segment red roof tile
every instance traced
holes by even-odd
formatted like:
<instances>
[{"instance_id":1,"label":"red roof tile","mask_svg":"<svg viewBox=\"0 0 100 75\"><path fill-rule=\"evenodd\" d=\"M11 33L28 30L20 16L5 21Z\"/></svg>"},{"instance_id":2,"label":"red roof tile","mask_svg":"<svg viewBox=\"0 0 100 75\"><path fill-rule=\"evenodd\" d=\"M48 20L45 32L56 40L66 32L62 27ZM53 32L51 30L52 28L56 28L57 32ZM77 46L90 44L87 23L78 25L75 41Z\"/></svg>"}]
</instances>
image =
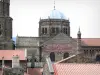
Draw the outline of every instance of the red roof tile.
<instances>
[{"instance_id":1,"label":"red roof tile","mask_svg":"<svg viewBox=\"0 0 100 75\"><path fill-rule=\"evenodd\" d=\"M3 56L4 58L4 60L12 60L13 55L18 55L20 58L20 60L25 60L25 50L0 50L0 59L1 61Z\"/></svg>"},{"instance_id":2,"label":"red roof tile","mask_svg":"<svg viewBox=\"0 0 100 75\"><path fill-rule=\"evenodd\" d=\"M0 75L3 75L3 73L1 69L0 71Z\"/></svg>"},{"instance_id":3,"label":"red roof tile","mask_svg":"<svg viewBox=\"0 0 100 75\"><path fill-rule=\"evenodd\" d=\"M42 75L42 71L41 73L42 69L43 68L28 68L27 70L29 75Z\"/></svg>"},{"instance_id":4,"label":"red roof tile","mask_svg":"<svg viewBox=\"0 0 100 75\"><path fill-rule=\"evenodd\" d=\"M71 63L68 63L64 64L55 64L53 65L54 71L55 72L54 75L100 75L100 64L77 64Z\"/></svg>"},{"instance_id":5,"label":"red roof tile","mask_svg":"<svg viewBox=\"0 0 100 75\"><path fill-rule=\"evenodd\" d=\"M82 38L82 41L89 46L100 46L100 38Z\"/></svg>"},{"instance_id":6,"label":"red roof tile","mask_svg":"<svg viewBox=\"0 0 100 75\"><path fill-rule=\"evenodd\" d=\"M23 74L25 75L29 75L31 74L25 73Z\"/></svg>"}]
</instances>

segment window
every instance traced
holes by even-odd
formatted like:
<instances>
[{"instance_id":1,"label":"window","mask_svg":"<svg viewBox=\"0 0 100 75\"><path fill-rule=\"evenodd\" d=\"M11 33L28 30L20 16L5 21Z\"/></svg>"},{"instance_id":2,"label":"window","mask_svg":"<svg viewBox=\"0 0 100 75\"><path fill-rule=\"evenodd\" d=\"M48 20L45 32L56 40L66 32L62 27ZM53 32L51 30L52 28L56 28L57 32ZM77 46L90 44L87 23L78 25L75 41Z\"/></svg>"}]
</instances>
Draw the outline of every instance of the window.
<instances>
[{"instance_id":1,"label":"window","mask_svg":"<svg viewBox=\"0 0 100 75\"><path fill-rule=\"evenodd\" d=\"M47 34L47 28L42 28L42 34Z\"/></svg>"},{"instance_id":2,"label":"window","mask_svg":"<svg viewBox=\"0 0 100 75\"><path fill-rule=\"evenodd\" d=\"M84 50L84 54L87 55L88 55L88 50Z\"/></svg>"},{"instance_id":3,"label":"window","mask_svg":"<svg viewBox=\"0 0 100 75\"><path fill-rule=\"evenodd\" d=\"M44 34L44 28L42 28L42 34Z\"/></svg>"},{"instance_id":4,"label":"window","mask_svg":"<svg viewBox=\"0 0 100 75\"><path fill-rule=\"evenodd\" d=\"M50 56L51 61L53 61L54 63L55 59L55 54L56 53L52 52L51 51Z\"/></svg>"},{"instance_id":5,"label":"window","mask_svg":"<svg viewBox=\"0 0 100 75\"><path fill-rule=\"evenodd\" d=\"M66 35L67 33L67 27L66 29Z\"/></svg>"},{"instance_id":6,"label":"window","mask_svg":"<svg viewBox=\"0 0 100 75\"><path fill-rule=\"evenodd\" d=\"M52 33L55 33L56 32L54 27L53 29L52 27Z\"/></svg>"},{"instance_id":7,"label":"window","mask_svg":"<svg viewBox=\"0 0 100 75\"><path fill-rule=\"evenodd\" d=\"M65 52L63 57L64 59L68 57L69 57L69 53L67 52L66 53Z\"/></svg>"},{"instance_id":8,"label":"window","mask_svg":"<svg viewBox=\"0 0 100 75\"><path fill-rule=\"evenodd\" d=\"M45 34L47 34L47 28L45 28Z\"/></svg>"},{"instance_id":9,"label":"window","mask_svg":"<svg viewBox=\"0 0 100 75\"><path fill-rule=\"evenodd\" d=\"M59 28L56 28L56 33L59 33Z\"/></svg>"},{"instance_id":10,"label":"window","mask_svg":"<svg viewBox=\"0 0 100 75\"><path fill-rule=\"evenodd\" d=\"M67 29L68 28L63 28L63 33L68 34Z\"/></svg>"},{"instance_id":11,"label":"window","mask_svg":"<svg viewBox=\"0 0 100 75\"><path fill-rule=\"evenodd\" d=\"M63 33L65 33L65 28L63 28Z\"/></svg>"},{"instance_id":12,"label":"window","mask_svg":"<svg viewBox=\"0 0 100 75\"><path fill-rule=\"evenodd\" d=\"M1 28L1 23L0 25L0 30Z\"/></svg>"},{"instance_id":13,"label":"window","mask_svg":"<svg viewBox=\"0 0 100 75\"><path fill-rule=\"evenodd\" d=\"M0 29L0 31L0 36L2 33Z\"/></svg>"},{"instance_id":14,"label":"window","mask_svg":"<svg viewBox=\"0 0 100 75\"><path fill-rule=\"evenodd\" d=\"M2 34L2 30L1 32L2 27L0 23L0 35Z\"/></svg>"},{"instance_id":15,"label":"window","mask_svg":"<svg viewBox=\"0 0 100 75\"><path fill-rule=\"evenodd\" d=\"M97 59L95 60L100 62L100 54L97 54L96 58Z\"/></svg>"}]
</instances>

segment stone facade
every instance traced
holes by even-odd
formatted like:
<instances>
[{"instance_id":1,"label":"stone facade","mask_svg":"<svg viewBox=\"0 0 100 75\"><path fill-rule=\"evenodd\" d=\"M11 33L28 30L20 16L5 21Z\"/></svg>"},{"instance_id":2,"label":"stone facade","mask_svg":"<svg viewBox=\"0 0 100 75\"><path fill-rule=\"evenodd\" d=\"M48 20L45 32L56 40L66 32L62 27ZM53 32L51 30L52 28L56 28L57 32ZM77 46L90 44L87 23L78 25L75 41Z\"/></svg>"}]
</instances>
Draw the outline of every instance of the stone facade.
<instances>
[{"instance_id":1,"label":"stone facade","mask_svg":"<svg viewBox=\"0 0 100 75\"><path fill-rule=\"evenodd\" d=\"M77 34L76 33L77 38L72 38L70 35L70 23L69 19L61 18L62 17L58 18L55 18L57 17L51 18L49 15L48 18L40 18L39 25L39 37L27 37L17 36L16 44L16 48L18 49L27 48L28 51L28 55L30 55L34 54L37 61L42 61L44 62L46 57L50 57L53 61L58 61L62 59L66 58L70 56L75 55L82 53L83 53L84 58L86 59L86 58L92 61L95 61L97 55L99 54L100 46L96 47L98 46L87 46L89 45L83 42L85 41L82 41L80 28L79 30ZM55 12L50 15L56 16L55 15L55 13L61 13L55 10L57 9L55 9L51 12ZM59 14L59 16L62 16L62 14Z\"/></svg>"},{"instance_id":2,"label":"stone facade","mask_svg":"<svg viewBox=\"0 0 100 75\"><path fill-rule=\"evenodd\" d=\"M14 42L12 40L12 19L9 14L9 12L10 0L0 0L0 49L6 49L4 50L9 49L14 49Z\"/></svg>"},{"instance_id":3,"label":"stone facade","mask_svg":"<svg viewBox=\"0 0 100 75\"><path fill-rule=\"evenodd\" d=\"M61 32L67 34L69 37L70 35L70 24L69 20L61 19L53 19L47 18L49 19L40 19L39 24L39 37L44 37L42 38L47 37L53 37L57 35L57 34Z\"/></svg>"}]
</instances>

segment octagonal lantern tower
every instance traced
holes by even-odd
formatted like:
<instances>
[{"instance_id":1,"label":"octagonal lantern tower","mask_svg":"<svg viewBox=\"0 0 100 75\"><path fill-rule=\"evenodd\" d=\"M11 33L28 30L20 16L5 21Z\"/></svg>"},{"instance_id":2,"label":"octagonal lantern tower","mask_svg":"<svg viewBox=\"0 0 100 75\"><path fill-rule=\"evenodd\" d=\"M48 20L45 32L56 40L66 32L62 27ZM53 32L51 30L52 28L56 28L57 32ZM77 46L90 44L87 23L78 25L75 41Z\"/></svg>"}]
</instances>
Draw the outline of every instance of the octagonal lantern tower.
<instances>
[{"instance_id":1,"label":"octagonal lantern tower","mask_svg":"<svg viewBox=\"0 0 100 75\"><path fill-rule=\"evenodd\" d=\"M60 33L63 33L69 36L70 36L70 22L69 21L63 13L59 11L54 8L52 11L51 11L46 15L40 18L39 25L39 37L52 37Z\"/></svg>"}]
</instances>

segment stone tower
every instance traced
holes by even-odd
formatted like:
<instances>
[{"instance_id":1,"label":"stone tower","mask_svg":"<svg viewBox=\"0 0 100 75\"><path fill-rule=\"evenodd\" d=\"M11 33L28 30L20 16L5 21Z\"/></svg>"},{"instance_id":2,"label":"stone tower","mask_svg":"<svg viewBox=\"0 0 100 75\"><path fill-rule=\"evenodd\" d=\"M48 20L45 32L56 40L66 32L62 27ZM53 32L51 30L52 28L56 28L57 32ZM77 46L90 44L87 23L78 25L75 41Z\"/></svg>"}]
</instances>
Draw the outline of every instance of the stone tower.
<instances>
[{"instance_id":1,"label":"stone tower","mask_svg":"<svg viewBox=\"0 0 100 75\"><path fill-rule=\"evenodd\" d=\"M13 49L13 45L12 36L12 19L9 14L10 9L9 11L10 4L10 0L0 0L0 49Z\"/></svg>"},{"instance_id":2,"label":"stone tower","mask_svg":"<svg viewBox=\"0 0 100 75\"><path fill-rule=\"evenodd\" d=\"M66 18L63 13L62 13L54 8L54 10L53 10L45 17L40 18L39 25L39 37L52 37L60 33L63 33L69 36L70 36L70 23L68 19L66 19Z\"/></svg>"}]
</instances>

